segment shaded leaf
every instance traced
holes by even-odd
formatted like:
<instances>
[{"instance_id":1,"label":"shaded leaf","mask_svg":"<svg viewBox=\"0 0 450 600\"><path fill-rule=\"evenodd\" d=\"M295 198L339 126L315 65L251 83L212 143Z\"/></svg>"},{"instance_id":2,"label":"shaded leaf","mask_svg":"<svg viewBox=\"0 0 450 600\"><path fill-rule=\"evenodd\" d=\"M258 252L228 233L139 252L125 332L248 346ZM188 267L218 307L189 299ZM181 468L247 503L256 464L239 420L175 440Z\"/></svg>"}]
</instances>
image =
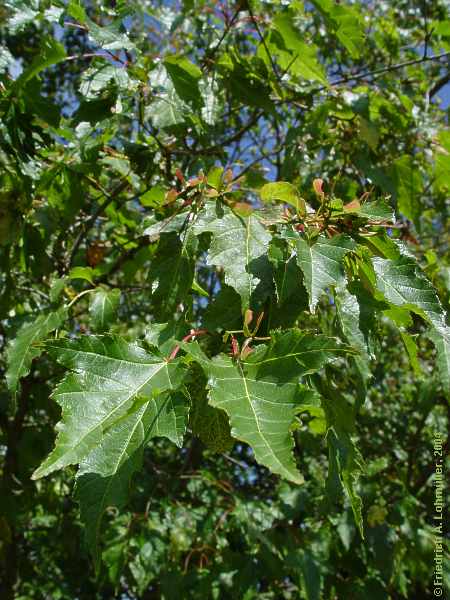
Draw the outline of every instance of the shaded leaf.
<instances>
[{"instance_id":1,"label":"shaded leaf","mask_svg":"<svg viewBox=\"0 0 450 600\"><path fill-rule=\"evenodd\" d=\"M80 463L76 481L76 495L80 505L81 518L85 526L87 541L98 567L99 554L98 545L102 517L106 509L113 506L120 508L127 502L132 475L141 468L144 445L153 437L166 437L181 447L186 427L188 410L187 399L180 394L161 394L147 402L130 415L120 420L106 431L101 441Z\"/></svg>"},{"instance_id":2,"label":"shaded leaf","mask_svg":"<svg viewBox=\"0 0 450 600\"><path fill-rule=\"evenodd\" d=\"M34 345L38 342L42 342L51 332L60 327L67 317L67 308L61 308L56 311L39 315L33 322L25 324L19 331L15 339L11 341L7 349L7 359L8 367L6 373L6 380L9 388L12 392L16 392L19 380L28 374L33 359L41 355L44 349L43 345Z\"/></svg>"},{"instance_id":3,"label":"shaded leaf","mask_svg":"<svg viewBox=\"0 0 450 600\"><path fill-rule=\"evenodd\" d=\"M189 231L184 234L183 242L175 233L165 234L161 236L157 252L152 262L149 273L149 280L154 284L154 290L152 294L152 301L155 316L161 320L171 317L176 310L178 305L182 302L191 290L194 276L194 264L189 249L190 236Z\"/></svg>"}]
</instances>

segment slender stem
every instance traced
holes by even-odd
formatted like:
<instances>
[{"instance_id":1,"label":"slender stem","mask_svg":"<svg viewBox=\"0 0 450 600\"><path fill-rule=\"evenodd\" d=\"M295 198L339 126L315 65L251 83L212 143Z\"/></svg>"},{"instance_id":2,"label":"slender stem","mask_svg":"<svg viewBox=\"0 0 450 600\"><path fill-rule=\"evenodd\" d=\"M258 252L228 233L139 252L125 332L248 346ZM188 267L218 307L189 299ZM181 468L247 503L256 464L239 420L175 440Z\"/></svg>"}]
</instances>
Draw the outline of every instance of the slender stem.
<instances>
[{"instance_id":1,"label":"slender stem","mask_svg":"<svg viewBox=\"0 0 450 600\"><path fill-rule=\"evenodd\" d=\"M190 333L183 337L182 341L185 342L189 342L195 337L206 335L209 333L206 329L200 329L196 330L192 329ZM180 345L176 345L169 356L167 360L170 361L176 358L177 355L180 349Z\"/></svg>"},{"instance_id":2,"label":"slender stem","mask_svg":"<svg viewBox=\"0 0 450 600\"><path fill-rule=\"evenodd\" d=\"M95 291L95 288L90 288L81 292L73 298L67 306L67 308L69 308L79 299L85 295L94 291Z\"/></svg>"}]
</instances>

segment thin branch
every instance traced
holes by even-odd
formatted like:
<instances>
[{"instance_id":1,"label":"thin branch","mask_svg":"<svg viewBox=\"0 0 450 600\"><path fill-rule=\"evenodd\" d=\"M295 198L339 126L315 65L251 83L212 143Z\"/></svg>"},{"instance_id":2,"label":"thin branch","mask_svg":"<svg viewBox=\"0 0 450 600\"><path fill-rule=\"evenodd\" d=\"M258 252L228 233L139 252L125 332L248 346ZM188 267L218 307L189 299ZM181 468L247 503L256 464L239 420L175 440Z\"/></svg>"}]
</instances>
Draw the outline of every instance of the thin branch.
<instances>
[{"instance_id":1,"label":"thin branch","mask_svg":"<svg viewBox=\"0 0 450 600\"><path fill-rule=\"evenodd\" d=\"M247 4L247 9L249 13L251 20L255 27L257 33L265 50L266 53L272 67L273 72L278 82L281 83L281 78L278 72L276 64L270 51L268 47L265 39L260 29L257 21L252 11L250 1Z\"/></svg>"},{"instance_id":2,"label":"thin branch","mask_svg":"<svg viewBox=\"0 0 450 600\"><path fill-rule=\"evenodd\" d=\"M205 66L209 63L210 65L215 55L218 51L221 45L236 21L237 18L241 10L241 2L237 2L237 7L230 21L223 30L222 34L217 43L212 49L210 53L206 53L203 61L203 65Z\"/></svg>"},{"instance_id":3,"label":"thin branch","mask_svg":"<svg viewBox=\"0 0 450 600\"><path fill-rule=\"evenodd\" d=\"M450 82L450 71L447 73L434 83L434 84L431 88L428 93L428 98L431 100L446 84Z\"/></svg>"},{"instance_id":4,"label":"thin branch","mask_svg":"<svg viewBox=\"0 0 450 600\"><path fill-rule=\"evenodd\" d=\"M307 94L311 95L348 82L353 81L359 81L368 78L375 78L381 75L399 70L406 67L433 61L439 61L439 60L450 56L450 50L437 55L422 57L420 58L393 64L370 71L366 71L342 77L333 82L308 90L302 93L280 101L280 103L293 102L304 97Z\"/></svg>"},{"instance_id":5,"label":"thin branch","mask_svg":"<svg viewBox=\"0 0 450 600\"><path fill-rule=\"evenodd\" d=\"M104 202L97 208L88 220L85 226L80 231L73 244L66 263L66 270L70 269L71 266L76 253L79 247L96 220L115 199L117 195L121 193L128 185L128 181L125 180L118 185L106 198Z\"/></svg>"},{"instance_id":6,"label":"thin branch","mask_svg":"<svg viewBox=\"0 0 450 600\"><path fill-rule=\"evenodd\" d=\"M333 87L350 81L356 81L370 77L376 77L380 75L414 65L437 60L450 56L450 51L447 51L438 55L430 56L424 56L418 59L414 59L394 64L370 71L353 75L343 77L329 84ZM315 91L320 91L327 88L329 86L323 86Z\"/></svg>"}]
</instances>

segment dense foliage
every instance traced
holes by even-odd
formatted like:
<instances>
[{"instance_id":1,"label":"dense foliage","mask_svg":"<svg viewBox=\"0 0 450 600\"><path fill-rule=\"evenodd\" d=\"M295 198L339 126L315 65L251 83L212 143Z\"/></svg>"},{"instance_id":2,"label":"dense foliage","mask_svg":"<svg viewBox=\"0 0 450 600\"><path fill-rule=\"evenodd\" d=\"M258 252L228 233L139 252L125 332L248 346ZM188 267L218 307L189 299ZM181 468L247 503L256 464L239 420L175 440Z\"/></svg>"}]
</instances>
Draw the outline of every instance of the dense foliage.
<instances>
[{"instance_id":1,"label":"dense foliage","mask_svg":"<svg viewBox=\"0 0 450 600\"><path fill-rule=\"evenodd\" d=\"M450 187L450 133L445 99L449 80L450 20L447 2L294 0L87 2L50 0L9 0L0 5L0 371L0 594L6 600L97 598L385 599L433 597L433 435L447 431L450 372L448 199Z\"/></svg>"}]
</instances>

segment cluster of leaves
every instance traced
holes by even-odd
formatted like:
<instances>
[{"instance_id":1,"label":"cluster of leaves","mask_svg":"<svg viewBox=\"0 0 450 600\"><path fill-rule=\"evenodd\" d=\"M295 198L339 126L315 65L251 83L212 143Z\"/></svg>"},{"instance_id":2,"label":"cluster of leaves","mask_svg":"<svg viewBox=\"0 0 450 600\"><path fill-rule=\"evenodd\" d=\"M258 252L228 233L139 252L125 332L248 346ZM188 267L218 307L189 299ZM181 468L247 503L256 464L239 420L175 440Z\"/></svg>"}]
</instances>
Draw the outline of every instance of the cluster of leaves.
<instances>
[{"instance_id":1,"label":"cluster of leaves","mask_svg":"<svg viewBox=\"0 0 450 600\"><path fill-rule=\"evenodd\" d=\"M0 392L2 479L0 491L0 558L5 598L62 597L127 596L150 597L334 598L419 596L432 584L426 580L431 531L425 522L430 493L428 461L418 470L420 436L445 427L450 381L450 330L447 323L449 271L446 260L450 137L437 96L449 78L441 61L449 55L449 21L444 1L406 11L409 2L361 3L246 1L230 5L205 1L87 3L10 0L0 12L4 22L0 29L0 306L3 383ZM63 533L80 529L76 511L67 496L75 464L75 493L85 537L99 576L95 584L80 560L70 568L50 551L52 529L58 530L59 555L78 556L79 547ZM404 411L417 421L411 434ZM40 561L56 575L47 581ZM31 546L33 557L31 566L22 564ZM390 448L383 438L392 427ZM394 429L406 442L394 442ZM395 471L394 460L406 462Z\"/></svg>"}]
</instances>

